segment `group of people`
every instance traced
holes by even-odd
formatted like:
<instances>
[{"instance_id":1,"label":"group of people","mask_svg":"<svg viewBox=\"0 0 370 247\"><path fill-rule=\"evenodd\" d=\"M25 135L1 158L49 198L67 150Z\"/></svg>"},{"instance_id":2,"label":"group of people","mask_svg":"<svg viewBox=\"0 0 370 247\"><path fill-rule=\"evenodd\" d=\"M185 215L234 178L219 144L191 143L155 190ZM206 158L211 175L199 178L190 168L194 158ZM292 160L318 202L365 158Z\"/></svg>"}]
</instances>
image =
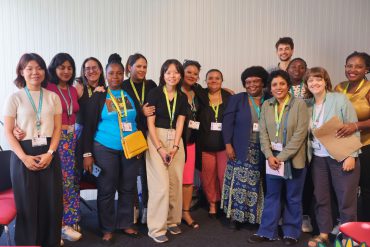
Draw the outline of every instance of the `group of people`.
<instances>
[{"instance_id":1,"label":"group of people","mask_svg":"<svg viewBox=\"0 0 370 247\"><path fill-rule=\"evenodd\" d=\"M82 64L80 77L76 77L76 64L69 54L59 53L51 61L48 67L43 59L35 53L23 54L17 66L15 83L19 90L10 96L4 107L5 134L14 153L11 159L11 175L17 210L15 240L17 245L60 246L63 240L76 241L81 238L79 186L82 170L96 175L98 216L103 242L112 242L117 229L132 237L140 235L135 224L134 208L138 200L137 175L141 178L142 204L147 211L148 236L158 243L168 242L167 233L181 234L180 222L194 229L201 227L192 217L190 209L192 200L195 168L199 169L203 193L209 204L209 217L215 220L221 208L235 229L246 223L259 225L258 231L247 240L251 243L278 240L279 219L283 230L283 240L286 245L296 244L302 231L309 231L309 215L315 215L320 233L309 240L308 246L314 247L327 242L333 225L332 202L336 202L338 217L341 223L357 220L357 192L360 181L362 209L361 220L370 221L370 170L366 163L370 158L370 82L365 78L370 68L370 56L362 52L354 52L347 57L345 67L346 81L337 85L334 90L327 71L321 67L309 68L302 58L292 58L294 47L292 39L286 36L276 43L276 50L281 62L269 72L260 66L247 67L241 74L241 82L246 91L237 94L222 86L223 74L219 69L210 69L205 75L206 89L198 84L201 65L196 61L186 59L182 65L177 59L166 60L161 67L158 87L154 81L146 79L148 61L142 54L130 55L124 67L121 57L115 53L109 57L105 70L98 59L89 56ZM337 132L337 138L352 136L360 137L363 147L338 162L313 133L335 115L344 124ZM139 131L145 135L148 150L130 159L125 155L124 138ZM310 212L313 200L315 213ZM116 191L119 198L115 206Z\"/></svg>"}]
</instances>

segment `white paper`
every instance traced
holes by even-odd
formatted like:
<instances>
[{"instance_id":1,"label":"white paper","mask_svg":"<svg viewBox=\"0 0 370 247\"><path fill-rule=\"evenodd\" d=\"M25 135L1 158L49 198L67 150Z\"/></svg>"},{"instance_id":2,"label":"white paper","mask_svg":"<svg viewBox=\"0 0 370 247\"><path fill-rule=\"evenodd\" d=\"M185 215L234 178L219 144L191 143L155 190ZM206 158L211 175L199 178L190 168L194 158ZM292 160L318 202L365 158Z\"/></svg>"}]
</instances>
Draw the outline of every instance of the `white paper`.
<instances>
[{"instance_id":1,"label":"white paper","mask_svg":"<svg viewBox=\"0 0 370 247\"><path fill-rule=\"evenodd\" d=\"M284 177L284 162L280 162L280 166L278 170L276 170L272 169L269 165L268 160L266 160L266 174L273 175L277 176Z\"/></svg>"}]
</instances>

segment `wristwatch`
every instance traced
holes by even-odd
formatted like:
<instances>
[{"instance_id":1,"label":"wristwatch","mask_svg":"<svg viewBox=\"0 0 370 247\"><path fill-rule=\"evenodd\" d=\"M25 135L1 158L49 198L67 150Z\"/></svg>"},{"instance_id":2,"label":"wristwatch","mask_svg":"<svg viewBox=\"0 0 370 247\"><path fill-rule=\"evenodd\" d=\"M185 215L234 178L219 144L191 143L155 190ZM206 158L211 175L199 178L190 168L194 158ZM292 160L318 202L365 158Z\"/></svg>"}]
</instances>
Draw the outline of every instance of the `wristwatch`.
<instances>
[{"instance_id":1,"label":"wristwatch","mask_svg":"<svg viewBox=\"0 0 370 247\"><path fill-rule=\"evenodd\" d=\"M54 155L54 153L55 151L51 149L50 149L46 152L52 155L53 157Z\"/></svg>"}]
</instances>

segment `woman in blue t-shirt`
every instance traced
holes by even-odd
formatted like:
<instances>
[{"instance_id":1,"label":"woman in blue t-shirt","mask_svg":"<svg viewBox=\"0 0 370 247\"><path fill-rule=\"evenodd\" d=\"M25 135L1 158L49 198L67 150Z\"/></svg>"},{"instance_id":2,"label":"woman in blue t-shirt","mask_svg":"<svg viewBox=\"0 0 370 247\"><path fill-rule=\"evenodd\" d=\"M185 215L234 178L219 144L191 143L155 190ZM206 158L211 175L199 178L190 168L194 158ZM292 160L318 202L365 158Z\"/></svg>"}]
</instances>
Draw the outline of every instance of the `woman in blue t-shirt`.
<instances>
[{"instance_id":1,"label":"woman in blue t-shirt","mask_svg":"<svg viewBox=\"0 0 370 247\"><path fill-rule=\"evenodd\" d=\"M136 191L136 178L139 159L135 158L129 159L125 158L121 141L121 135L126 136L138 130L142 129L137 111L139 107L133 100L134 95L131 95L122 89L122 85L124 74L124 68L121 62L121 57L117 54L112 54L109 58L106 70L108 85L106 92L98 94L93 94L90 106L87 110L86 118L90 121L86 121L83 132L83 144L84 170L91 172L97 176L97 185L98 193L97 198L99 222L103 235L103 241L112 241L115 228L122 229L124 233L135 237L139 232L134 227L134 206ZM93 164L102 170L98 176L93 169ZM117 212L115 212L115 196L116 190L118 193Z\"/></svg>"}]
</instances>

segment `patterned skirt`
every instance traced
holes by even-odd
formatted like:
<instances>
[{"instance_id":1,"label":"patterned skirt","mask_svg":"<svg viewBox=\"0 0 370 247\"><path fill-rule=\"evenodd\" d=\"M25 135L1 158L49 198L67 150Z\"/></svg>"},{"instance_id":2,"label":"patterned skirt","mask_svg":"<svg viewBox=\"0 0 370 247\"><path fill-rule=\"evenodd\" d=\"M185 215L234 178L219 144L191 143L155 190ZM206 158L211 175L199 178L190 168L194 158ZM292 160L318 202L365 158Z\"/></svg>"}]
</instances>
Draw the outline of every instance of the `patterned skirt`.
<instances>
[{"instance_id":1,"label":"patterned skirt","mask_svg":"<svg viewBox=\"0 0 370 247\"><path fill-rule=\"evenodd\" d=\"M263 183L261 175L262 171L261 152L259 143L250 143L249 149L248 149L246 161L236 160L234 161L228 160L224 178L224 183L221 202L221 207L224 211L227 217L238 222L243 223L259 224L261 221L264 199L263 198Z\"/></svg>"},{"instance_id":2,"label":"patterned skirt","mask_svg":"<svg viewBox=\"0 0 370 247\"><path fill-rule=\"evenodd\" d=\"M67 130L62 130L60 142L58 148L58 152L61 160L61 164L63 181L63 206L64 210L63 217L63 225L72 226L80 221L80 193L79 189L80 177L80 172L76 164L76 157L75 153L77 140L80 130L77 129L73 132L68 133Z\"/></svg>"}]
</instances>

